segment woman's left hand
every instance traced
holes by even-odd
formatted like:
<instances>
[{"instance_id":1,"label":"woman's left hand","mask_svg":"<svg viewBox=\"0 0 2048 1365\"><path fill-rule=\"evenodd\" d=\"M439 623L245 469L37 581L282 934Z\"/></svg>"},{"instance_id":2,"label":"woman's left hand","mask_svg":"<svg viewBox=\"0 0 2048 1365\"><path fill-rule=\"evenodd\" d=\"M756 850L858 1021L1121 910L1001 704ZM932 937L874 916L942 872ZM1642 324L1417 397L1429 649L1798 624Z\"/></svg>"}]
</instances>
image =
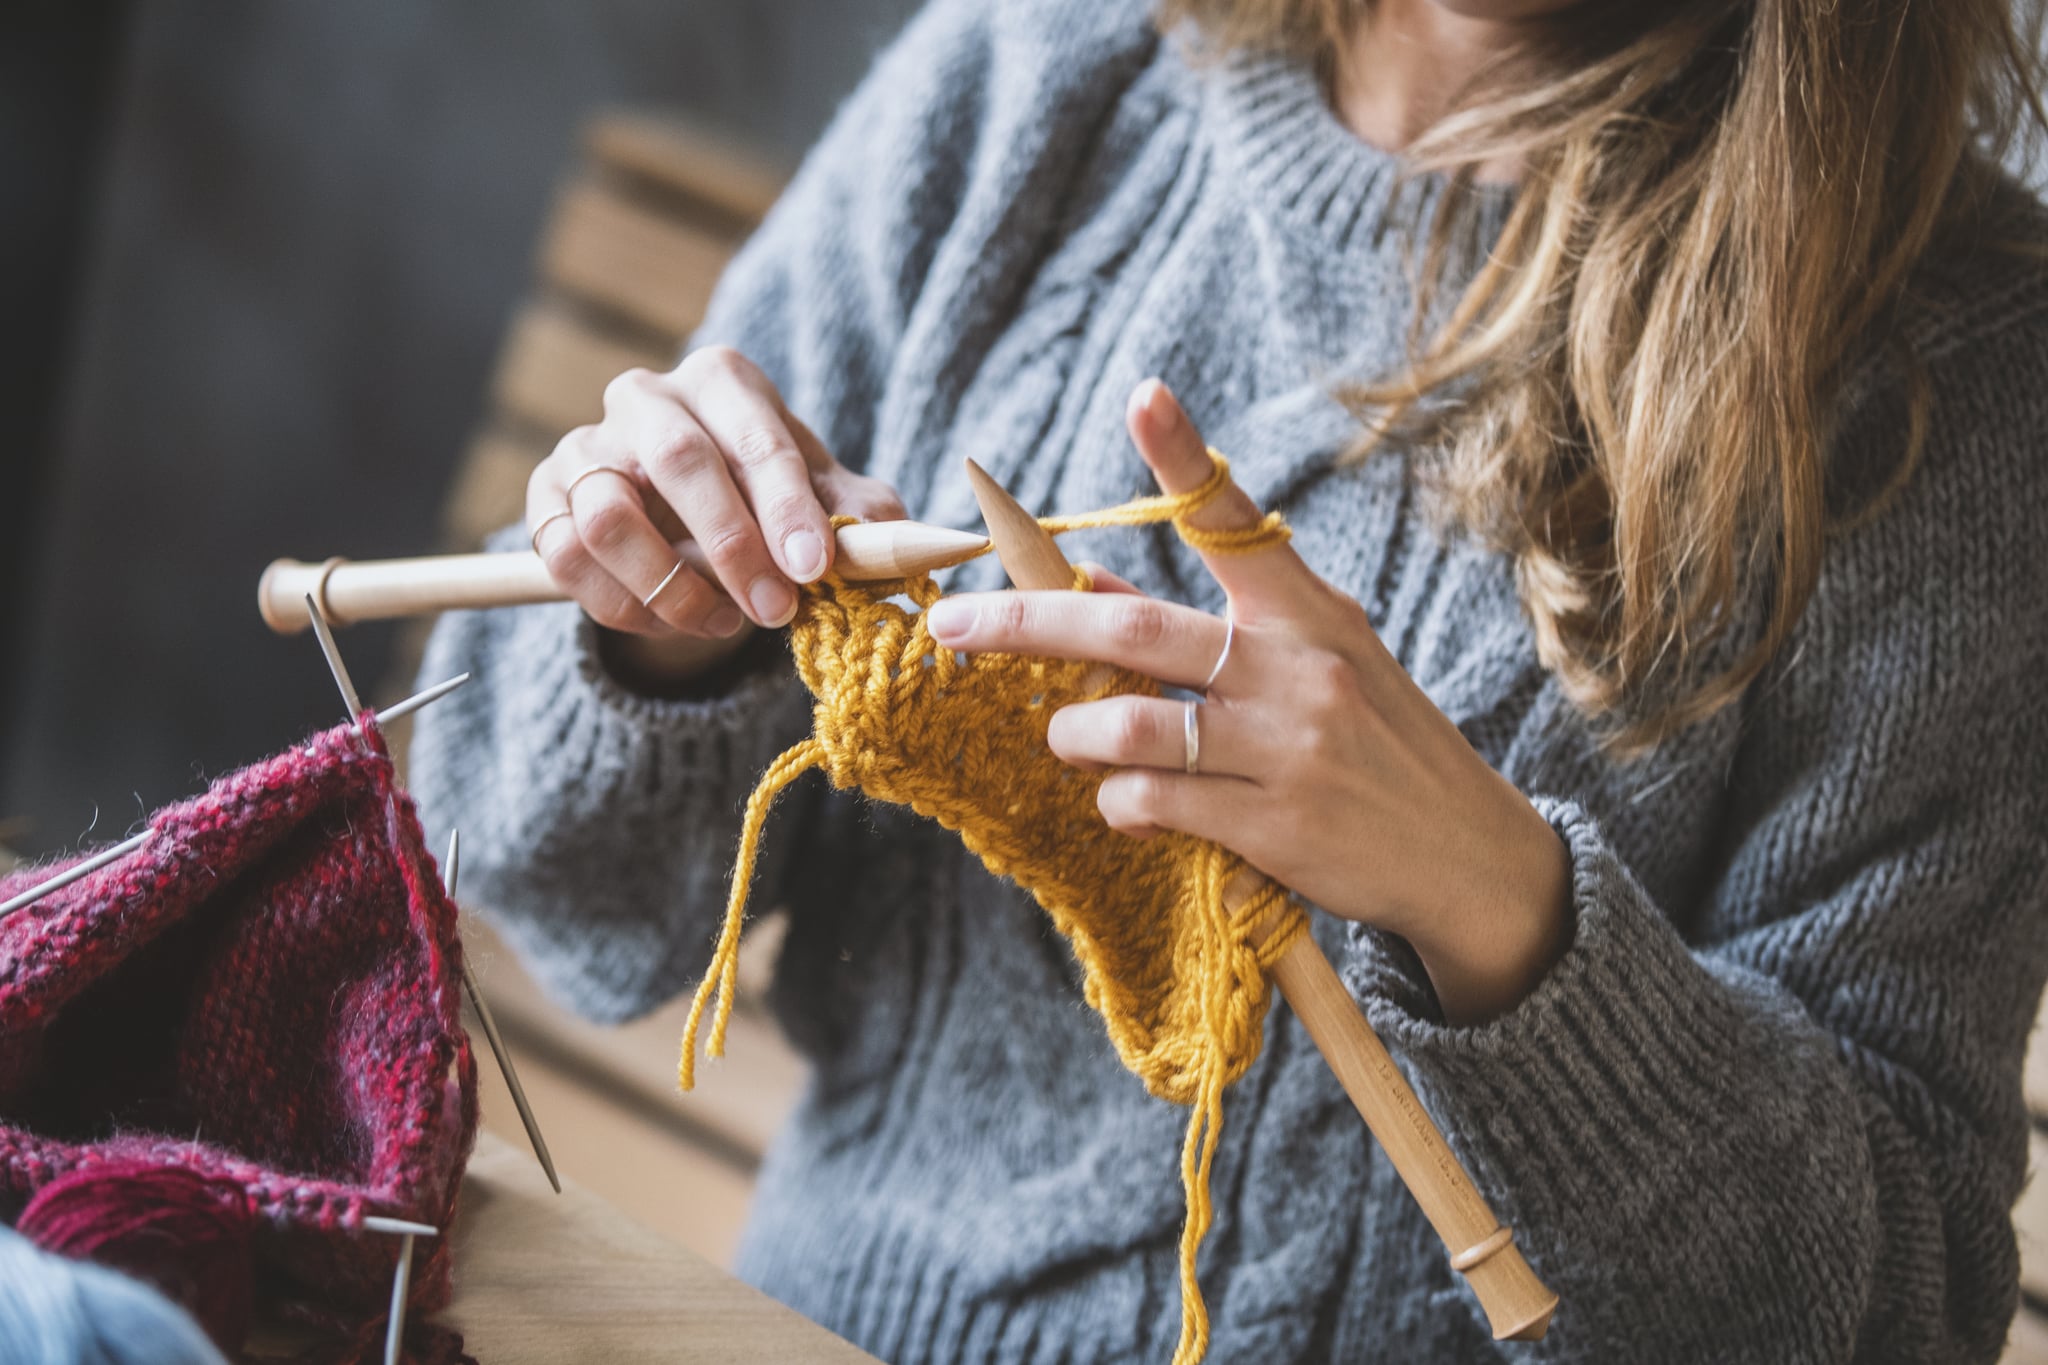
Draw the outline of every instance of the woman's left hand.
<instances>
[{"instance_id":1,"label":"woman's left hand","mask_svg":"<svg viewBox=\"0 0 2048 1365\"><path fill-rule=\"evenodd\" d=\"M1520 792L1486 763L1384 648L1360 605L1315 575L1288 545L1250 553L1204 556L1236 623L1228 657L1196 712L1198 763L1189 772L1188 702L1125 695L1066 707L1051 720L1050 745L1061 759L1085 770L1109 769L1097 801L1109 825L1141 839L1172 828L1231 848L1271 878L1332 913L1401 934L1417 949L1451 1022L1474 1022L1508 1010L1532 988L1569 941L1569 855L1556 833ZM1108 662L1183 688L1200 689L1224 652L1226 621L1105 582L1098 591L967 594L941 600L928 614L934 639L961 651L1014 653ZM1202 438L1163 384L1150 380L1134 393L1127 416L1132 437L1165 491L1187 491L1207 479L1213 466ZM1253 525L1260 514L1234 486L1194 517L1211 529Z\"/></svg>"}]
</instances>

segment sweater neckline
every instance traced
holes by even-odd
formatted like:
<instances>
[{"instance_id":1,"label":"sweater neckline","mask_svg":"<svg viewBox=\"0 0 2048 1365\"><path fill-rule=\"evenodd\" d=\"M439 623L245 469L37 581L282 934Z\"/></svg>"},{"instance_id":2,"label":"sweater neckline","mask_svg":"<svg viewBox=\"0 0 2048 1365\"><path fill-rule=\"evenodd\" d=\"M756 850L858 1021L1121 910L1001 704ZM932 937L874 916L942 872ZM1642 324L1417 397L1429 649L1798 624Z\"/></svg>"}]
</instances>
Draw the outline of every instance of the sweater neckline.
<instances>
[{"instance_id":1,"label":"sweater neckline","mask_svg":"<svg viewBox=\"0 0 2048 1365\"><path fill-rule=\"evenodd\" d=\"M1401 157L1366 141L1340 122L1316 74L1301 61L1273 54L1239 53L1225 58L1207 71L1205 84L1219 149L1247 202L1276 221L1320 239L1340 252L1379 245L1390 229L1422 228L1451 182L1446 174L1408 172ZM1483 185L1473 189L1480 242L1492 242L1504 226L1518 193L1512 185Z\"/></svg>"}]
</instances>

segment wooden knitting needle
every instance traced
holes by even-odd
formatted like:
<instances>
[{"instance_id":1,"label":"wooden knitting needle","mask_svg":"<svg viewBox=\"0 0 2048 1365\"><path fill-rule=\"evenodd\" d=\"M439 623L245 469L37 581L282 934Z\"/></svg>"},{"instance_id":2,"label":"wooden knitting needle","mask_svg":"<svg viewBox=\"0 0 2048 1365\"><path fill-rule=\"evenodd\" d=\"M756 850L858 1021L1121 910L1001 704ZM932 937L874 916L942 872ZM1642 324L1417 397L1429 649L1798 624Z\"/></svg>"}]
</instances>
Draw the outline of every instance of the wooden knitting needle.
<instances>
[{"instance_id":1,"label":"wooden knitting needle","mask_svg":"<svg viewBox=\"0 0 2048 1365\"><path fill-rule=\"evenodd\" d=\"M1273 979L1446 1246L1453 1268L1465 1274L1488 1317L1496 1339L1537 1340L1544 1336L1558 1299L1536 1276L1514 1244L1512 1231L1501 1225L1312 937L1299 935L1273 966ZM1073 587L1074 572L1052 536L971 459L966 468L997 554L1017 588L1062 589ZM1225 909L1233 912L1264 887L1264 876L1247 865L1224 890Z\"/></svg>"},{"instance_id":2,"label":"wooden knitting needle","mask_svg":"<svg viewBox=\"0 0 2048 1365\"><path fill-rule=\"evenodd\" d=\"M335 558L317 564L282 558L269 565L258 584L258 606L264 620L276 633L289 634L305 629L313 617L304 599L313 598L331 625L469 609L559 601L566 598L535 553L475 554L358 562ZM912 521L848 524L837 531L834 570L849 581L878 581L913 576L960 563L987 551L989 540L979 535ZM676 551L695 570L709 574L708 564L695 542L683 542Z\"/></svg>"},{"instance_id":3,"label":"wooden knitting needle","mask_svg":"<svg viewBox=\"0 0 2048 1365\"><path fill-rule=\"evenodd\" d=\"M462 980L468 997L493 1052L535 1154L555 1193L560 1195L562 1187L548 1148L528 1101L508 1048L504 1043L466 954L461 963ZM460 863L459 833L452 830L443 870L444 886L452 902L456 894Z\"/></svg>"}]
</instances>

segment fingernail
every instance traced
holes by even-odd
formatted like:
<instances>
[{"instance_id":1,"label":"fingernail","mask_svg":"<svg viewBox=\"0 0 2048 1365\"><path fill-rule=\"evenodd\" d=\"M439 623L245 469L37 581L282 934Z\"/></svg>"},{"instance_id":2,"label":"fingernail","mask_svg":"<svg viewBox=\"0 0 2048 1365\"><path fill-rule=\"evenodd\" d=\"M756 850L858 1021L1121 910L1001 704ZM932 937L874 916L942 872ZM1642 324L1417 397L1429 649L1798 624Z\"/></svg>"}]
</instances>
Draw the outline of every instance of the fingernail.
<instances>
[{"instance_id":1,"label":"fingernail","mask_svg":"<svg viewBox=\"0 0 2048 1365\"><path fill-rule=\"evenodd\" d=\"M825 565L825 552L823 542L816 534L808 530L799 530L786 537L783 543L786 564L799 581L810 582L823 572Z\"/></svg>"},{"instance_id":2,"label":"fingernail","mask_svg":"<svg viewBox=\"0 0 2048 1365\"><path fill-rule=\"evenodd\" d=\"M748 596L757 619L769 626L782 626L794 615L796 602L793 592L777 578L764 575L752 584Z\"/></svg>"},{"instance_id":3,"label":"fingernail","mask_svg":"<svg viewBox=\"0 0 2048 1365\"><path fill-rule=\"evenodd\" d=\"M705 622L705 629L714 636L726 638L738 633L746 624L745 618L736 606L726 603L715 609Z\"/></svg>"},{"instance_id":4,"label":"fingernail","mask_svg":"<svg viewBox=\"0 0 2048 1365\"><path fill-rule=\"evenodd\" d=\"M933 636L942 641L964 637L972 630L979 612L972 602L956 599L942 599L927 610L927 622Z\"/></svg>"},{"instance_id":5,"label":"fingernail","mask_svg":"<svg viewBox=\"0 0 2048 1365\"><path fill-rule=\"evenodd\" d=\"M1171 393L1161 379L1154 378L1146 382L1147 391L1144 400L1149 413L1156 418L1163 420L1169 419L1173 415L1174 405Z\"/></svg>"}]
</instances>

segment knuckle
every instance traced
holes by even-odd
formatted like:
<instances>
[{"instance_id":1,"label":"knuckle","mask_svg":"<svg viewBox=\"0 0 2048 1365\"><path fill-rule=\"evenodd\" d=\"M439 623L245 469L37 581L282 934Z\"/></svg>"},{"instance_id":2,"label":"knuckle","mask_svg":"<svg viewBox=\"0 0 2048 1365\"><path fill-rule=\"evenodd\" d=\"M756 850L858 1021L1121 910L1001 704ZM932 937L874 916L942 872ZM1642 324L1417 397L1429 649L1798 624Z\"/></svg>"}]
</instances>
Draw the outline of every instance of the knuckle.
<instances>
[{"instance_id":1,"label":"knuckle","mask_svg":"<svg viewBox=\"0 0 2048 1365\"><path fill-rule=\"evenodd\" d=\"M1111 617L1110 634L1116 644L1135 651L1147 651L1163 643L1168 633L1167 617L1157 603L1138 599Z\"/></svg>"},{"instance_id":2,"label":"knuckle","mask_svg":"<svg viewBox=\"0 0 2048 1365\"><path fill-rule=\"evenodd\" d=\"M1143 821L1154 822L1163 811L1167 802L1167 783L1160 775L1147 771L1134 771L1122 775L1124 779L1119 785L1123 788L1123 805L1127 814Z\"/></svg>"},{"instance_id":3,"label":"knuckle","mask_svg":"<svg viewBox=\"0 0 2048 1365\"><path fill-rule=\"evenodd\" d=\"M691 351L678 368L678 375L695 384L740 381L747 377L753 368L740 351L730 345L714 344Z\"/></svg>"},{"instance_id":4,"label":"knuckle","mask_svg":"<svg viewBox=\"0 0 2048 1365\"><path fill-rule=\"evenodd\" d=\"M738 434L732 442L731 455L742 468L752 471L784 462L800 460L800 456L786 434L765 426L750 426Z\"/></svg>"},{"instance_id":5,"label":"knuckle","mask_svg":"<svg viewBox=\"0 0 2048 1365\"><path fill-rule=\"evenodd\" d=\"M1158 726L1151 708L1127 703L1119 708L1110 740L1120 757L1131 757L1148 753L1158 738Z\"/></svg>"},{"instance_id":6,"label":"knuckle","mask_svg":"<svg viewBox=\"0 0 2048 1365\"><path fill-rule=\"evenodd\" d=\"M657 614L673 625L695 631L702 627L717 604L716 595L694 574L686 570L663 592L655 609Z\"/></svg>"},{"instance_id":7,"label":"knuckle","mask_svg":"<svg viewBox=\"0 0 2048 1365\"><path fill-rule=\"evenodd\" d=\"M997 633L1006 635L1021 632L1029 623L1029 614L1025 600L1016 594L997 594L983 608L987 620Z\"/></svg>"},{"instance_id":8,"label":"knuckle","mask_svg":"<svg viewBox=\"0 0 2048 1365\"><path fill-rule=\"evenodd\" d=\"M659 381L659 377L645 367L632 367L613 377L606 385L603 396L604 407L607 413L611 413L640 394Z\"/></svg>"},{"instance_id":9,"label":"knuckle","mask_svg":"<svg viewBox=\"0 0 2048 1365\"><path fill-rule=\"evenodd\" d=\"M723 521L703 529L696 537L708 558L725 567L736 564L749 556L756 541L752 526L740 521Z\"/></svg>"},{"instance_id":10,"label":"knuckle","mask_svg":"<svg viewBox=\"0 0 2048 1365\"><path fill-rule=\"evenodd\" d=\"M578 600L585 613L600 625L613 630L627 632L636 630L642 623L635 611L636 604L630 603L625 595L615 590L591 592Z\"/></svg>"},{"instance_id":11,"label":"knuckle","mask_svg":"<svg viewBox=\"0 0 2048 1365\"><path fill-rule=\"evenodd\" d=\"M1348 661L1333 652L1319 649L1310 651L1299 667L1306 696L1312 707L1326 712L1341 707L1356 694L1357 686L1355 674Z\"/></svg>"},{"instance_id":12,"label":"knuckle","mask_svg":"<svg viewBox=\"0 0 2048 1365\"><path fill-rule=\"evenodd\" d=\"M679 480L699 467L713 454L708 440L694 429L685 428L668 433L652 444L641 458L650 478L662 480Z\"/></svg>"},{"instance_id":13,"label":"knuckle","mask_svg":"<svg viewBox=\"0 0 2048 1365\"><path fill-rule=\"evenodd\" d=\"M582 463L578 457L594 437L598 429L595 425L585 424L571 429L560 438L548 459L535 469L534 476L539 477L542 469L550 463Z\"/></svg>"},{"instance_id":14,"label":"knuckle","mask_svg":"<svg viewBox=\"0 0 2048 1365\"><path fill-rule=\"evenodd\" d=\"M806 494L792 491L776 497L767 503L761 520L764 525L772 525L791 531L811 526L812 515L817 506L815 499Z\"/></svg>"},{"instance_id":15,"label":"knuckle","mask_svg":"<svg viewBox=\"0 0 2048 1365\"><path fill-rule=\"evenodd\" d=\"M636 509L616 495L608 495L594 499L581 509L577 518L583 537L591 547L601 553L620 549L630 540L634 527Z\"/></svg>"},{"instance_id":16,"label":"knuckle","mask_svg":"<svg viewBox=\"0 0 2048 1365\"><path fill-rule=\"evenodd\" d=\"M540 552L543 563L552 578L566 590L574 590L577 583L592 565L589 556L578 534L552 535L542 538Z\"/></svg>"}]
</instances>

